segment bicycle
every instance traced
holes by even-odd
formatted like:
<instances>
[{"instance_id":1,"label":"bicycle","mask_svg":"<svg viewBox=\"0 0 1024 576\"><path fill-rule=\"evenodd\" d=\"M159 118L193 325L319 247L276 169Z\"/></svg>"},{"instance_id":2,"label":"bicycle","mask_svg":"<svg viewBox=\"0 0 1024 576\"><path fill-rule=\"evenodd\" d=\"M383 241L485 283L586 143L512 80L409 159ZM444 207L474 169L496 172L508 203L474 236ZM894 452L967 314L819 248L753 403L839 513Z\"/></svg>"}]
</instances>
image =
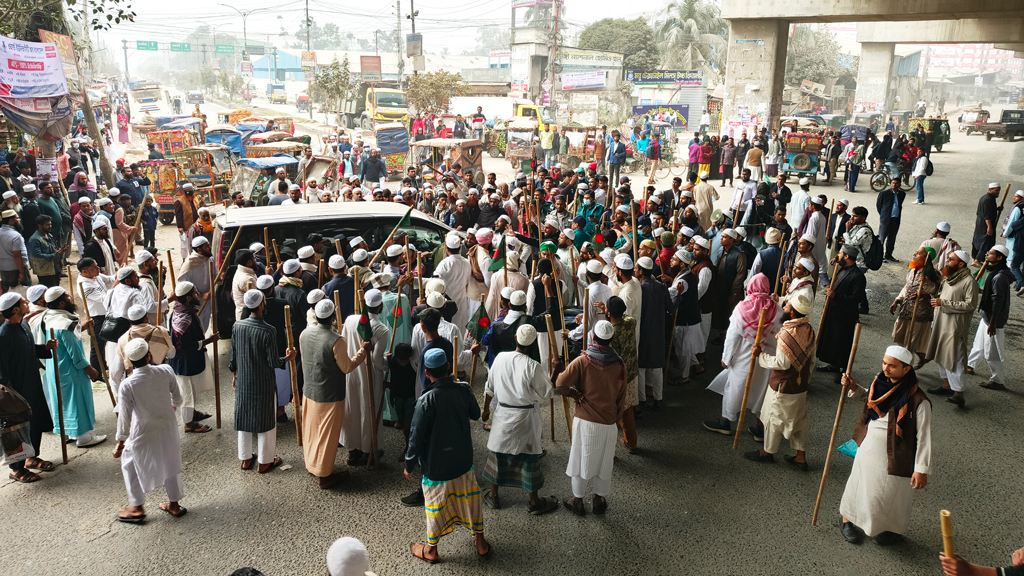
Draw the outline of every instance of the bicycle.
<instances>
[{"instance_id":1,"label":"bicycle","mask_svg":"<svg viewBox=\"0 0 1024 576\"><path fill-rule=\"evenodd\" d=\"M870 186L874 191L879 192L889 188L893 180L889 168L884 165L880 171L873 172L870 178ZM910 171L902 162L899 164L900 182L899 190L906 191L910 189L909 177Z\"/></svg>"}]
</instances>

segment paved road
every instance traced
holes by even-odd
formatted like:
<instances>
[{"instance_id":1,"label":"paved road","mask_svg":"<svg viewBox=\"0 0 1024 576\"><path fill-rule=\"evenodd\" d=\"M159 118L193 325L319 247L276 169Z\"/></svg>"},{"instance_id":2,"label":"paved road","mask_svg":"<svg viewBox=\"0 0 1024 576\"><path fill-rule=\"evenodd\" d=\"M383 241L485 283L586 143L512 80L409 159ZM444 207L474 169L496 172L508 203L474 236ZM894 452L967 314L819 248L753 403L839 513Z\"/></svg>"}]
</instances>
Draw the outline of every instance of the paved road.
<instances>
[{"instance_id":1,"label":"paved road","mask_svg":"<svg viewBox=\"0 0 1024 576\"><path fill-rule=\"evenodd\" d=\"M264 475L239 471L233 422L233 400L225 356L222 365L224 428L183 438L187 516L177 521L156 510L163 493L153 493L147 526L128 526L112 520L127 500L118 462L111 457L112 442L88 451L70 447L71 461L32 486L0 481L0 522L8 536L0 550L0 562L11 574L227 574L239 567L253 565L269 575L323 574L326 549L338 536L357 536L369 546L373 571L384 576L403 574L611 574L759 574L930 575L938 573L937 555L942 546L937 512L945 507L953 512L957 551L976 561L1004 565L1020 542L1019 488L1024 466L1020 415L1024 398L1019 379L1011 378L1009 392L989 392L973 386L981 377L972 378L964 411L942 401L934 402L933 469L927 488L917 493L906 543L885 550L870 542L855 547L842 541L838 530L838 505L852 460L836 456L816 529L810 519L839 391L829 375L817 374L809 391L811 473L748 462L730 448L730 439L702 431L699 421L718 415L721 398L703 389L713 376L708 373L681 387L667 387L664 411L646 412L639 422L640 455L618 452L607 516L578 518L563 510L540 518L526 515L526 494L505 489L502 511L485 510L485 531L492 544L493 559L477 560L468 534L460 529L441 543L442 564L430 568L409 556L408 543L424 539L423 510L402 507L397 500L415 487L402 478L397 460L402 441L399 431L388 430L381 441L386 453L379 471L355 470L347 486L324 492L304 470L292 422L279 427L278 453L291 468ZM956 134L945 152L933 154L936 175L928 180L926 205L907 207L896 254L904 261L941 219L953 223L952 236L964 244L970 241L977 199L989 181L1005 182L1024 173L1024 147ZM865 325L854 376L867 380L879 369L880 356L890 341L892 320L885 310L902 284L906 264L888 264L868 277L872 312L862 318ZM545 439L547 485L540 493L569 496L569 481L563 473L568 451L563 421L556 421L556 442ZM97 432L113 434L115 424L105 392L96 391ZM1021 349L1022 313L1016 306L1007 329L1007 348ZM872 207L873 193L846 194L838 186L814 189ZM486 431L474 425L477 470L485 460ZM849 405L843 417L839 440L849 439L858 410ZM44 456L59 461L57 438L44 438ZM937 383L934 364L921 371L925 387ZM161 227L160 242L176 246L172 227ZM212 411L213 395L200 397L200 408ZM1016 375L1019 355L1010 354L1008 372ZM757 447L749 435L741 441L741 451Z\"/></svg>"}]
</instances>

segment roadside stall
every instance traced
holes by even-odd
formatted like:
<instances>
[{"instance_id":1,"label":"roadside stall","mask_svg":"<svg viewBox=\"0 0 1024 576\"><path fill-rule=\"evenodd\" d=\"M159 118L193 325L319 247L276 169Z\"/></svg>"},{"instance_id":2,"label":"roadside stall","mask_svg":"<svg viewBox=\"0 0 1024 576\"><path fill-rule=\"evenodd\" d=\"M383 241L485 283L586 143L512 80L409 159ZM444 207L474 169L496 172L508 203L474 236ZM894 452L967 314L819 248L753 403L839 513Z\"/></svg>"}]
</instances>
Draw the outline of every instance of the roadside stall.
<instances>
[{"instance_id":1,"label":"roadside stall","mask_svg":"<svg viewBox=\"0 0 1024 576\"><path fill-rule=\"evenodd\" d=\"M235 173L230 186L230 195L240 192L249 200L259 206L267 205L266 187L274 177L274 173L279 166L286 169L288 178L294 182L298 177L297 171L298 161L295 157L285 154L279 154L271 156L254 158L250 157L239 160L235 167Z\"/></svg>"},{"instance_id":2,"label":"roadside stall","mask_svg":"<svg viewBox=\"0 0 1024 576\"><path fill-rule=\"evenodd\" d=\"M401 175L407 162L409 150L409 133L405 125L397 122L377 124L375 131L375 137L381 156L385 160L389 177L396 174Z\"/></svg>"}]
</instances>

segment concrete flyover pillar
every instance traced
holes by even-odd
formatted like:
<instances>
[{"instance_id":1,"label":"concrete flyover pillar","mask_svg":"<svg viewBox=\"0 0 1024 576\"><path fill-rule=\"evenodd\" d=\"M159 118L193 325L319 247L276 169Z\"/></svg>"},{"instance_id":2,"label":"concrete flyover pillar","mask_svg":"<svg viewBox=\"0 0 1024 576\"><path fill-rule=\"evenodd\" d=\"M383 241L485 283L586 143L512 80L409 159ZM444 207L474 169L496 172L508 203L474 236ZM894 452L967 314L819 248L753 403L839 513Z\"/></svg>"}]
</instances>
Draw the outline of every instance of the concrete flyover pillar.
<instances>
[{"instance_id":1,"label":"concrete flyover pillar","mask_svg":"<svg viewBox=\"0 0 1024 576\"><path fill-rule=\"evenodd\" d=\"M855 111L883 111L887 114L892 111L889 99L889 87L892 71L895 43L870 43L861 43L861 50L855 102Z\"/></svg>"},{"instance_id":2,"label":"concrete flyover pillar","mask_svg":"<svg viewBox=\"0 0 1024 576\"><path fill-rule=\"evenodd\" d=\"M777 126L781 115L789 25L787 21L775 19L759 19L755 20L730 20L729 57L727 65L722 114L722 135L729 135L729 123L747 119L747 115L753 116L762 115ZM734 136L738 141L741 130L735 130Z\"/></svg>"}]
</instances>

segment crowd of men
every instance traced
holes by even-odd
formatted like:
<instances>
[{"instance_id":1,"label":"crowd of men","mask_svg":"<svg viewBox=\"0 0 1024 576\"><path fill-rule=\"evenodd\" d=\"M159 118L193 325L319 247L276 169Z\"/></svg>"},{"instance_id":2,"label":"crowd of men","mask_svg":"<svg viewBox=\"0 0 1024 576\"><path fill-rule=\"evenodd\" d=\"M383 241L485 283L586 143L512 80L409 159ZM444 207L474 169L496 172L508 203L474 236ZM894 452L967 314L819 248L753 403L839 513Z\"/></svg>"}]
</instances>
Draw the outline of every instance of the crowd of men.
<instances>
[{"instance_id":1,"label":"crowd of men","mask_svg":"<svg viewBox=\"0 0 1024 576\"><path fill-rule=\"evenodd\" d=\"M665 386L717 371L708 388L722 395L721 415L702 424L712 434L749 434L763 446L744 455L754 462L772 462L785 437L794 452L784 460L797 471L808 470L807 390L813 370L829 371L865 404L854 437L859 447L841 505L843 537L854 543L864 533L884 545L899 540L910 523L911 490L925 487L930 470L932 406L915 372L933 360L944 385L926 391L963 408L968 376L984 358L991 369L990 390L1006 387L1004 334L1013 282L1024 288L1014 236L1023 223L1024 192L1016 192L1012 214L1001 220L997 183L982 197L969 253L951 238L951 225L941 221L912 255L905 285L889 310L897 319L879 374L861 387L846 371L860 314L867 311L866 286L883 255L897 261L867 222L870 209L812 192L806 178L791 192L784 177L768 186L743 169L727 213L712 208L720 193L702 172L664 189L633 189L628 176L614 182L592 170L537 169L500 185L493 173L479 189L458 165L450 166L443 185L431 186L410 170L397 192L353 174L337 193L305 188L279 176L269 204L390 200L422 211L453 227L438 246L421 244L399 225L376 251L361 238L295 238L284 258L259 242L237 247L216 276L209 214L186 188L175 203L182 249L171 272L153 250L135 249L135 230L125 223L124 210L137 207L132 189L112 188L106 203L83 196L70 225L80 246L75 281L61 288L70 241L63 243L62 196L51 184L16 186L0 164L4 208L0 220L0 313L0 382L19 394L28 410L25 457L12 460L10 478L31 484L55 467L39 453L43 431L65 435L83 450L107 439L96 431L92 381L105 381L117 414L115 458L120 458L130 506L117 513L119 522L144 522L146 493L163 486L169 497L159 508L176 517L184 515L180 433L208 433L210 391L219 384L213 361L220 339L229 340L239 466L265 475L283 463L276 450L277 425L294 419L306 468L321 489L343 485L350 468L379 462L385 426L402 430L404 475L419 486L401 502L426 510L426 542L410 545L411 554L432 564L439 559L438 542L459 523L472 533L477 554L488 555L482 507L502 508L499 488L521 488L529 494L528 514L546 514L563 507L580 516L608 511L616 447L635 455L644 448L637 422L646 410L661 411ZM559 397L571 433L569 497L545 496L543 407ZM471 422L490 419L487 462L474 462ZM876 206L885 209L890 229L903 203L894 191L883 191ZM229 303L230 332L211 314L218 292ZM967 340L974 312L982 316L972 347ZM817 301L827 307L817 326L809 320ZM347 469L335 467L339 444L347 449ZM735 430L748 409L750 428ZM472 387L483 384L483 405Z\"/></svg>"}]
</instances>

